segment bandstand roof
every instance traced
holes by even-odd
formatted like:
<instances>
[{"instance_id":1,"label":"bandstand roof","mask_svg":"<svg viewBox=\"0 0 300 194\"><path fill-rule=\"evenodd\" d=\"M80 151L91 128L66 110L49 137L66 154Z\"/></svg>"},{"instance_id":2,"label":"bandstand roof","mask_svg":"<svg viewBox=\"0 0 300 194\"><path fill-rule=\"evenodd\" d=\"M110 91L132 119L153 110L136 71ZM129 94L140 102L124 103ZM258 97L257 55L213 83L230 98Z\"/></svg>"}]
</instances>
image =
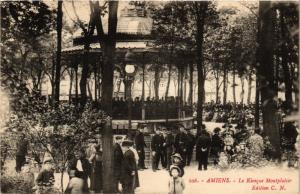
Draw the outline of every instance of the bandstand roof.
<instances>
[{"instance_id":1,"label":"bandstand roof","mask_svg":"<svg viewBox=\"0 0 300 194\"><path fill-rule=\"evenodd\" d=\"M136 10L132 8L125 7L121 12L120 16L118 19L116 39L116 60L120 62L124 60L125 54L129 48L135 55L137 62L141 60L145 60L149 63L156 62L160 56L167 56L168 51L155 48L154 44L154 38L151 33L152 33L153 21L151 18L146 16L143 10ZM64 60L69 61L79 61L81 58L84 51L84 43L86 40L80 33L76 32L73 39L73 46L62 50ZM98 36L94 35L89 40L90 44L89 57L98 59L101 54L101 49ZM100 39L105 40L107 37L107 31L108 27L107 20L104 20L103 23L104 36L100 38ZM182 57L177 56L178 60L179 61ZM184 57L186 59L190 59L193 57Z\"/></svg>"}]
</instances>

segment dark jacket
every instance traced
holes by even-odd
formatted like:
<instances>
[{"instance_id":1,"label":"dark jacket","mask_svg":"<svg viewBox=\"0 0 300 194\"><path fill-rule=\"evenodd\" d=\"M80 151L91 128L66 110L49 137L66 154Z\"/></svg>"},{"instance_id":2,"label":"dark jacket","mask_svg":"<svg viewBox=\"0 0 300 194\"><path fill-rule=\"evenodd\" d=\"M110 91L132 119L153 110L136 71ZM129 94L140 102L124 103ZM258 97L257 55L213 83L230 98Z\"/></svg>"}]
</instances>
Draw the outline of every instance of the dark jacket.
<instances>
[{"instance_id":1,"label":"dark jacket","mask_svg":"<svg viewBox=\"0 0 300 194\"><path fill-rule=\"evenodd\" d=\"M219 135L218 134L214 134L212 137L211 146L211 153L216 155L217 154L222 150L224 145L223 146L223 141Z\"/></svg>"},{"instance_id":2,"label":"dark jacket","mask_svg":"<svg viewBox=\"0 0 300 194\"><path fill-rule=\"evenodd\" d=\"M196 158L199 159L200 153L203 152L209 152L209 150L211 146L211 138L208 136L204 134L203 134L199 136L196 143Z\"/></svg>"},{"instance_id":3,"label":"dark jacket","mask_svg":"<svg viewBox=\"0 0 300 194\"><path fill-rule=\"evenodd\" d=\"M71 170L75 170L75 176L79 178L85 179L86 180L91 174L91 166L90 162L86 159L84 158L80 159L81 161L83 172L79 171L78 170L76 166L77 166L77 158L73 158L75 159L70 160L69 165L69 171Z\"/></svg>"},{"instance_id":4,"label":"dark jacket","mask_svg":"<svg viewBox=\"0 0 300 194\"><path fill-rule=\"evenodd\" d=\"M121 174L121 170L123 158L124 158L123 153L121 147L117 142L114 146L114 167L113 165L114 169L114 175L116 178L120 178Z\"/></svg>"},{"instance_id":5,"label":"dark jacket","mask_svg":"<svg viewBox=\"0 0 300 194\"><path fill-rule=\"evenodd\" d=\"M144 147L147 147L145 142L144 139L144 134L140 132L136 134L135 139L136 150L138 151L139 150L144 150Z\"/></svg>"},{"instance_id":6,"label":"dark jacket","mask_svg":"<svg viewBox=\"0 0 300 194\"><path fill-rule=\"evenodd\" d=\"M176 152L182 153L180 152L186 152L188 144L188 139L187 134L186 134L182 132L181 132L177 134L175 138L175 146Z\"/></svg>"},{"instance_id":7,"label":"dark jacket","mask_svg":"<svg viewBox=\"0 0 300 194\"><path fill-rule=\"evenodd\" d=\"M134 154L131 150L127 150L124 154L123 162L122 164L121 179L123 184L125 184L132 183L133 179L133 178L137 178L137 168ZM135 172L136 175L134 176L132 176L132 172ZM136 180L135 180L136 182L138 181Z\"/></svg>"},{"instance_id":8,"label":"dark jacket","mask_svg":"<svg viewBox=\"0 0 300 194\"><path fill-rule=\"evenodd\" d=\"M25 156L27 154L28 146L28 141L25 139L20 139L17 143L16 147L17 147L16 155L19 156Z\"/></svg>"},{"instance_id":9,"label":"dark jacket","mask_svg":"<svg viewBox=\"0 0 300 194\"><path fill-rule=\"evenodd\" d=\"M167 152L169 153L173 153L174 149L173 151L174 142L174 138L172 134L167 134L165 141L166 145L165 146Z\"/></svg>"},{"instance_id":10,"label":"dark jacket","mask_svg":"<svg viewBox=\"0 0 300 194\"><path fill-rule=\"evenodd\" d=\"M187 136L187 149L190 151L192 151L194 147L196 140L194 135L190 133L188 133Z\"/></svg>"},{"instance_id":11,"label":"dark jacket","mask_svg":"<svg viewBox=\"0 0 300 194\"><path fill-rule=\"evenodd\" d=\"M157 134L156 134L152 137L151 144L151 150L157 152L161 152L162 150L163 144L163 140L161 136Z\"/></svg>"}]
</instances>

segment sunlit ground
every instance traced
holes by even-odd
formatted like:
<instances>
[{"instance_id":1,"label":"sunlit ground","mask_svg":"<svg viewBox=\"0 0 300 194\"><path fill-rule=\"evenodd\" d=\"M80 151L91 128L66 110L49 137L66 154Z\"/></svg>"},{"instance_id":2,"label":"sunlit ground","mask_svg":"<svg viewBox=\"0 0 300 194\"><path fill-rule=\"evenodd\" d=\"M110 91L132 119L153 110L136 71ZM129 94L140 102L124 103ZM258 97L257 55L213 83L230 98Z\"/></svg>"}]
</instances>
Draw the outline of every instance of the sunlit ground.
<instances>
[{"instance_id":1,"label":"sunlit ground","mask_svg":"<svg viewBox=\"0 0 300 194\"><path fill-rule=\"evenodd\" d=\"M267 166L259 168L231 170L221 171L210 166L207 171L198 171L197 168L196 163L193 163L192 166L185 168L185 173L184 178L186 185L185 194L298 194L299 190L299 170L292 168L287 168L285 163L280 166ZM136 189L136 194L155 194L168 193L168 187L169 173L165 170L161 170L154 172L149 168L148 170L140 171L139 172L140 187ZM265 182L267 178L276 179L290 179L290 183L267 183ZM60 173L55 173L55 186L60 188ZM222 183L207 183L207 181L212 178L222 178L218 181L226 180ZM15 162L11 161L5 166L9 166L10 171L14 169ZM259 181L263 180L263 183L247 183L248 178ZM66 187L69 179L66 173L64 175L64 187ZM267 190L252 190L254 185L257 189L259 187L270 188ZM246 182L241 183L241 179ZM226 181L229 181L227 184ZM277 190L270 190L275 189Z\"/></svg>"}]
</instances>

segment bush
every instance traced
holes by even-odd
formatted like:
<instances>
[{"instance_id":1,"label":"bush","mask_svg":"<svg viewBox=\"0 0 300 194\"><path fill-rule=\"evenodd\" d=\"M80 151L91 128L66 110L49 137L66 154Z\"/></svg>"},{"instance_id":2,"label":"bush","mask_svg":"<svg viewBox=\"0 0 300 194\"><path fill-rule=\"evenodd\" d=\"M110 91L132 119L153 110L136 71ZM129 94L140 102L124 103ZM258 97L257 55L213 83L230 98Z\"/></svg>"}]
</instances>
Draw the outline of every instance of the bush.
<instances>
[{"instance_id":1,"label":"bush","mask_svg":"<svg viewBox=\"0 0 300 194\"><path fill-rule=\"evenodd\" d=\"M1 193L27 193L33 193L34 181L34 179L33 174L15 173L4 173L1 177Z\"/></svg>"}]
</instances>

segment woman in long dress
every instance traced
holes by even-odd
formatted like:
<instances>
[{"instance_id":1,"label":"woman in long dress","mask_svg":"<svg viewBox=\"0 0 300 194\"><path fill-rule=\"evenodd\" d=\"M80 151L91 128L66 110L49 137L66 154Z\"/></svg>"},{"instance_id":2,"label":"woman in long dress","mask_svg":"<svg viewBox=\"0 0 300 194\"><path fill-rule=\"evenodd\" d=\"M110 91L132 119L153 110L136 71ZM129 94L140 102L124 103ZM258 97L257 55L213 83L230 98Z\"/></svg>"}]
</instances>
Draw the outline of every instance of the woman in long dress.
<instances>
[{"instance_id":1,"label":"woman in long dress","mask_svg":"<svg viewBox=\"0 0 300 194\"><path fill-rule=\"evenodd\" d=\"M100 144L97 144L95 147L95 151L91 156L89 160L92 164L91 182L91 184L90 189L97 193L101 192L102 188L103 188L102 173L102 152L100 148Z\"/></svg>"}]
</instances>

